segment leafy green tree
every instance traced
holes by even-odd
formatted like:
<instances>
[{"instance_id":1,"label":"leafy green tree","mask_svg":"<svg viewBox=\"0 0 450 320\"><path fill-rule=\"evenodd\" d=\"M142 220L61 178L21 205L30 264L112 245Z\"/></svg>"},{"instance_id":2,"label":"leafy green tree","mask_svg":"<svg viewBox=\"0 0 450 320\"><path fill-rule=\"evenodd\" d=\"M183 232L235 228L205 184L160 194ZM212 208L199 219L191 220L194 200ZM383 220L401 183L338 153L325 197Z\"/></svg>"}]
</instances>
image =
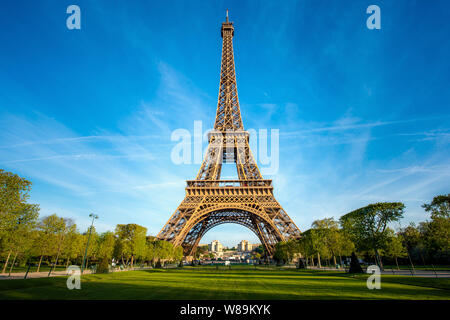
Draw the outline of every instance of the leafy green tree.
<instances>
[{"instance_id":1,"label":"leafy green tree","mask_svg":"<svg viewBox=\"0 0 450 320\"><path fill-rule=\"evenodd\" d=\"M265 250L263 245L262 244L258 246L252 251L256 251L255 252L260 254L261 257L265 255Z\"/></svg>"},{"instance_id":2,"label":"leafy green tree","mask_svg":"<svg viewBox=\"0 0 450 320\"><path fill-rule=\"evenodd\" d=\"M17 262L22 263L26 262L26 260L30 257L32 250L36 234L33 229L29 226L23 226L17 228L16 234L11 238L13 241L10 247L13 253L13 259L9 271L11 273L14 267Z\"/></svg>"},{"instance_id":3,"label":"leafy green tree","mask_svg":"<svg viewBox=\"0 0 450 320\"><path fill-rule=\"evenodd\" d=\"M386 240L382 248L382 250L385 256L392 258L396 261L397 269L399 269L398 260L399 257L405 257L407 256L407 252L405 247L403 243L403 240L401 236L395 234L395 232L391 229L387 228L386 231L387 233Z\"/></svg>"},{"instance_id":4,"label":"leafy green tree","mask_svg":"<svg viewBox=\"0 0 450 320\"><path fill-rule=\"evenodd\" d=\"M18 255L23 254L30 246L30 235L39 215L39 205L26 203L29 198L29 192L31 189L31 182L15 174L0 169L0 244L2 247L0 251L7 251L7 257L2 272L5 272L11 256L14 255L12 266L13 266Z\"/></svg>"},{"instance_id":5,"label":"leafy green tree","mask_svg":"<svg viewBox=\"0 0 450 320\"><path fill-rule=\"evenodd\" d=\"M8 231L10 232L4 234L2 243L8 251L8 257L4 265L3 269L3 273L8 264L8 259L13 253L13 258L12 267L13 267L18 256L25 256L32 246L32 242L34 233L32 232L38 216L39 208L37 205L27 204L25 203L20 206L19 212L15 212L16 224Z\"/></svg>"},{"instance_id":6,"label":"leafy green tree","mask_svg":"<svg viewBox=\"0 0 450 320\"><path fill-rule=\"evenodd\" d=\"M254 260L258 260L262 258L262 255L258 252L253 252L252 255L252 259Z\"/></svg>"},{"instance_id":7,"label":"leafy green tree","mask_svg":"<svg viewBox=\"0 0 450 320\"><path fill-rule=\"evenodd\" d=\"M450 218L450 194L446 194L448 195L441 195L435 196L430 204L423 204L422 206L425 210L425 211L430 213L432 219L441 218Z\"/></svg>"},{"instance_id":8,"label":"leafy green tree","mask_svg":"<svg viewBox=\"0 0 450 320\"><path fill-rule=\"evenodd\" d=\"M10 234L12 230L16 227L18 218L16 217L24 210L23 205L26 204L29 197L29 192L31 189L31 182L15 174L0 169L0 238L2 238L6 235Z\"/></svg>"},{"instance_id":9,"label":"leafy green tree","mask_svg":"<svg viewBox=\"0 0 450 320\"><path fill-rule=\"evenodd\" d=\"M197 247L194 253L194 259L198 259L204 255L208 253L208 246L204 245L206 246L197 246ZM214 258L214 255L213 256Z\"/></svg>"},{"instance_id":10,"label":"leafy green tree","mask_svg":"<svg viewBox=\"0 0 450 320\"><path fill-rule=\"evenodd\" d=\"M279 262L284 263L288 263L292 261L296 254L300 252L299 245L297 240L289 240L287 241L282 241L278 242L275 246L275 250L273 256L274 259Z\"/></svg>"},{"instance_id":11,"label":"leafy green tree","mask_svg":"<svg viewBox=\"0 0 450 320\"><path fill-rule=\"evenodd\" d=\"M173 256L173 251L174 249L173 244L167 241L161 240L160 240L156 242L157 244L159 255L159 259L165 261L171 259Z\"/></svg>"},{"instance_id":12,"label":"leafy green tree","mask_svg":"<svg viewBox=\"0 0 450 320\"><path fill-rule=\"evenodd\" d=\"M336 255L338 255L340 251L341 242L342 238L339 230L339 226L338 222L333 219L335 218L326 218L321 220L317 220L313 222L312 226L315 230L320 238L322 239L324 246L321 251L323 257L327 258L331 255L333 259L334 265L338 264L336 263Z\"/></svg>"},{"instance_id":13,"label":"leafy green tree","mask_svg":"<svg viewBox=\"0 0 450 320\"><path fill-rule=\"evenodd\" d=\"M113 232L108 231L99 235L97 242L96 257L99 260L96 271L98 273L105 273L109 272L109 264L112 259L115 247L116 242L116 238Z\"/></svg>"},{"instance_id":14,"label":"leafy green tree","mask_svg":"<svg viewBox=\"0 0 450 320\"><path fill-rule=\"evenodd\" d=\"M128 224L124 225L118 224L116 227L116 233L118 241L118 246L119 252L118 252L121 257L123 263L128 265L129 261L132 268L133 267L134 261L142 257L145 257L147 249L146 242L146 234L147 230L146 228L136 224ZM124 259L126 259L126 263L124 263Z\"/></svg>"},{"instance_id":15,"label":"leafy green tree","mask_svg":"<svg viewBox=\"0 0 450 320\"><path fill-rule=\"evenodd\" d=\"M404 245L406 246L407 250L410 250L417 246L421 241L423 241L421 232L420 231L415 225L412 221L407 227L400 229L399 234L402 237Z\"/></svg>"},{"instance_id":16,"label":"leafy green tree","mask_svg":"<svg viewBox=\"0 0 450 320\"><path fill-rule=\"evenodd\" d=\"M173 259L174 261L178 261L180 262L183 258L183 248L180 246L175 246L173 252Z\"/></svg>"},{"instance_id":17,"label":"leafy green tree","mask_svg":"<svg viewBox=\"0 0 450 320\"><path fill-rule=\"evenodd\" d=\"M116 238L113 232L109 231L108 232L102 233L99 237L97 254L98 258L104 259L108 261L110 261L112 258L114 251L114 247L116 242Z\"/></svg>"},{"instance_id":18,"label":"leafy green tree","mask_svg":"<svg viewBox=\"0 0 450 320\"><path fill-rule=\"evenodd\" d=\"M84 237L79 233L75 224L69 226L64 240L62 255L63 258L66 259L66 269L68 266L70 261L74 261L82 256Z\"/></svg>"},{"instance_id":19,"label":"leafy green tree","mask_svg":"<svg viewBox=\"0 0 450 320\"><path fill-rule=\"evenodd\" d=\"M54 266L56 266L63 250L64 250L65 239L66 239L67 234L76 229L76 225L74 223L72 219L62 218L60 218L61 230L58 232L57 237L57 252L56 257L54 262Z\"/></svg>"},{"instance_id":20,"label":"leafy green tree","mask_svg":"<svg viewBox=\"0 0 450 320\"><path fill-rule=\"evenodd\" d=\"M177 261L181 261L183 257L183 248L180 246L174 248L173 244L167 241L155 239L155 238L152 239L148 237L147 242L148 251L147 258L152 261L152 265L161 265L161 260L164 264L165 261L170 260Z\"/></svg>"},{"instance_id":21,"label":"leafy green tree","mask_svg":"<svg viewBox=\"0 0 450 320\"><path fill-rule=\"evenodd\" d=\"M355 250L355 246L351 239L351 237L341 229L340 229L338 233L338 246L337 253L339 256L340 260L340 264L343 265L342 258L342 256L351 256L352 254Z\"/></svg>"},{"instance_id":22,"label":"leafy green tree","mask_svg":"<svg viewBox=\"0 0 450 320\"><path fill-rule=\"evenodd\" d=\"M284 263L288 261L289 258L288 245L286 241L279 241L275 246L273 257L276 261Z\"/></svg>"},{"instance_id":23,"label":"leafy green tree","mask_svg":"<svg viewBox=\"0 0 450 320\"><path fill-rule=\"evenodd\" d=\"M154 266L155 262L156 261L158 257L158 253L155 247L155 241L157 240L155 237L151 236L147 236L146 239L146 244L145 259L148 261L150 261L152 266Z\"/></svg>"},{"instance_id":24,"label":"leafy green tree","mask_svg":"<svg viewBox=\"0 0 450 320\"><path fill-rule=\"evenodd\" d=\"M345 232L351 236L352 240L359 249L364 250L371 249L375 252L376 262L382 269L382 263L379 255L379 251L388 236L386 229L389 223L399 221L403 216L403 211L405 207L403 203L398 202L392 203L387 202L383 203L375 203L348 213L340 218L340 222Z\"/></svg>"},{"instance_id":25,"label":"leafy green tree","mask_svg":"<svg viewBox=\"0 0 450 320\"><path fill-rule=\"evenodd\" d=\"M302 254L307 260L308 262L308 259L311 259L311 265L314 266L314 261L312 257L316 253L315 248L314 240L313 231L314 230L310 229L305 231L302 233L302 237L299 240L299 248Z\"/></svg>"},{"instance_id":26,"label":"leafy green tree","mask_svg":"<svg viewBox=\"0 0 450 320\"><path fill-rule=\"evenodd\" d=\"M424 204L423 206L426 212L430 213L431 217L431 221L427 221L421 224L421 229L423 236L423 243L427 251L429 256L435 259L439 259L440 258L448 261L450 254L450 194L435 196L430 204Z\"/></svg>"},{"instance_id":27,"label":"leafy green tree","mask_svg":"<svg viewBox=\"0 0 450 320\"><path fill-rule=\"evenodd\" d=\"M40 257L38 265L37 272L39 272L42 262L44 256L50 257L57 256L58 252L61 247L61 244L64 240L63 235L65 231L66 227L66 223L64 219L59 217L55 214L41 218L41 219L38 225L38 235L36 241L37 247L36 245L35 253Z\"/></svg>"},{"instance_id":28,"label":"leafy green tree","mask_svg":"<svg viewBox=\"0 0 450 320\"><path fill-rule=\"evenodd\" d=\"M311 263L314 267L314 256L318 257L317 258L317 266L321 268L321 257L329 255L329 251L322 239L322 234L321 230L312 228L307 230L302 233L302 237L299 241L299 249L302 254L306 257L311 259Z\"/></svg>"}]
</instances>

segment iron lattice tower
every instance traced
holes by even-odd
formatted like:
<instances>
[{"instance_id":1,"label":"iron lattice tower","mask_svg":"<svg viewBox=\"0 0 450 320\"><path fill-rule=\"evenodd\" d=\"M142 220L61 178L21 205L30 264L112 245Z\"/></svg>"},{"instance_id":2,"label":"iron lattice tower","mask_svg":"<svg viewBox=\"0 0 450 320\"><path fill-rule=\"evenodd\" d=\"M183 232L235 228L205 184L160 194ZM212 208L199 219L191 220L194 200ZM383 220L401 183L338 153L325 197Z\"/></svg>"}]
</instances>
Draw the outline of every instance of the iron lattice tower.
<instances>
[{"instance_id":1,"label":"iron lattice tower","mask_svg":"<svg viewBox=\"0 0 450 320\"><path fill-rule=\"evenodd\" d=\"M223 39L221 69L218 102L214 129L209 134L209 144L205 157L195 180L188 180L184 199L159 233L158 238L183 246L185 255L192 255L195 251L200 240L207 231L218 225L226 223L236 223L247 227L257 235L270 257L273 253L275 244L279 241L300 237L300 231L276 200L273 194L272 180L263 179L249 147L249 133L245 131L242 122L238 97L232 41L234 34L233 22L229 22L227 12L226 22L222 23L221 34ZM223 162L232 162L236 164L238 180L220 180L221 171Z\"/></svg>"}]
</instances>

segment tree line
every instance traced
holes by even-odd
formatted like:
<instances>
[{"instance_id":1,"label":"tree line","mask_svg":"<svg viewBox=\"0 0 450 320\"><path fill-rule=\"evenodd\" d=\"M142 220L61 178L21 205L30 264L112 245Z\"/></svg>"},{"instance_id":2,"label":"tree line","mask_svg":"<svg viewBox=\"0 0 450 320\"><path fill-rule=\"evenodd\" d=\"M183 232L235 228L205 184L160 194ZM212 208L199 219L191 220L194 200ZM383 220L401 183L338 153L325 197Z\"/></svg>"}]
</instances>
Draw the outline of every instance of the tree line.
<instances>
[{"instance_id":1,"label":"tree line","mask_svg":"<svg viewBox=\"0 0 450 320\"><path fill-rule=\"evenodd\" d=\"M399 268L399 264L410 264L414 269L414 264L450 264L450 194L435 196L431 202L422 206L426 212L430 215L430 219L416 225L412 223L404 228L400 227L395 230L391 228L392 224L399 223L403 216L405 207L403 203L397 202L387 202L371 204L343 215L337 222L333 217L314 221L310 229L302 233L302 238L278 243L275 250L274 259L282 263L291 262L294 258L303 257L302 263L312 266L317 266L321 267L323 262L329 265L343 265L343 258L350 256L354 253L365 260L383 267L383 261L394 264Z\"/></svg>"},{"instance_id":2,"label":"tree line","mask_svg":"<svg viewBox=\"0 0 450 320\"><path fill-rule=\"evenodd\" d=\"M118 224L113 232L109 231L102 233L96 232L95 228L80 232L72 219L60 217L55 214L39 218L39 205L28 203L31 186L31 182L15 174L0 169L0 260L3 264L0 270L3 273L12 271L15 265L36 264L36 271L40 270L43 264L52 266L73 264L81 265L84 257L87 265L96 264L98 268L106 271L113 260L119 265L132 267L137 264L150 264L158 267L162 263L182 261L183 253L182 247L174 247L172 243L147 236L147 228L136 224ZM89 238L89 247L86 246Z\"/></svg>"},{"instance_id":3,"label":"tree line","mask_svg":"<svg viewBox=\"0 0 450 320\"><path fill-rule=\"evenodd\" d=\"M40 269L43 264L52 266L73 264L82 265L84 256L87 264L95 264L101 269L106 270L113 259L118 264L125 266L132 266L143 263L158 266L167 261L179 262L183 257L183 249L166 242L147 235L147 228L136 224L118 224L114 230L98 234L94 228L80 232L73 220L53 215L39 218L39 205L28 203L31 186L31 182L17 175L0 169L0 261L4 263L0 270L4 273L18 264L33 263ZM430 219L417 225L413 223L403 228L391 229L392 224L399 223L404 213L405 205L399 202L388 202L371 204L348 213L336 221L333 217L314 221L310 229L303 232L301 238L277 243L273 258L280 262L289 262L301 255L307 264L320 267L324 261L329 265L343 264L345 258L354 253L368 261L374 262L382 267L384 260L399 265L399 263L450 264L450 194L435 196L432 201L423 205L424 210L430 215ZM262 247L257 252L256 258L264 256ZM202 253L199 249L195 256L200 257Z\"/></svg>"}]
</instances>

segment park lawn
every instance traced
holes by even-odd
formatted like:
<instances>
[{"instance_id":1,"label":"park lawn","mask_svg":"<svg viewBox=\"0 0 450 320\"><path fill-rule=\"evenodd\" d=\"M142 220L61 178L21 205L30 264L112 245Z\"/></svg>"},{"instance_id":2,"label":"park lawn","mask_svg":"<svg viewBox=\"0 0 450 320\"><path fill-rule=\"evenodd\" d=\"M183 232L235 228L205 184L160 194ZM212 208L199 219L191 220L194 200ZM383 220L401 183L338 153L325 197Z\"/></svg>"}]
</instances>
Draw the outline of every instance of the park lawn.
<instances>
[{"instance_id":1,"label":"park lawn","mask_svg":"<svg viewBox=\"0 0 450 320\"><path fill-rule=\"evenodd\" d=\"M450 279L423 278L400 276L382 275L380 290L369 290L366 286L367 275L351 276L342 272L302 270L284 270L278 269L270 270L246 268L217 270L213 268L184 268L174 269L157 269L137 271L128 271L103 274L83 275L81 282L81 290L69 290L66 286L66 277L60 277L18 280L0 280L0 299L139 299L172 300L195 299L202 300L231 299L245 300L250 299L421 299L450 299Z\"/></svg>"}]
</instances>

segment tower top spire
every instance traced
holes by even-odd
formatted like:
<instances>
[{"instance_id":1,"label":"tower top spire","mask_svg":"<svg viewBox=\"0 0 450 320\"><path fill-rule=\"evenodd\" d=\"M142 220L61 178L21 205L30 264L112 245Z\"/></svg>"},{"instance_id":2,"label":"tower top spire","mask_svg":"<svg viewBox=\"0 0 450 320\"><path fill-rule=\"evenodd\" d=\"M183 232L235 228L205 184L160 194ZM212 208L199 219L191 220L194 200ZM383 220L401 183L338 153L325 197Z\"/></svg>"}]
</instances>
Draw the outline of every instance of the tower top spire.
<instances>
[{"instance_id":1,"label":"tower top spire","mask_svg":"<svg viewBox=\"0 0 450 320\"><path fill-rule=\"evenodd\" d=\"M226 15L226 22L222 22L221 35L223 39L222 46L222 53L221 72L219 88L219 94L216 117L214 129L222 131L231 130L243 130L243 126L241 116L238 98L236 79L235 68L232 38L233 40L234 30L233 23L229 21L227 8Z\"/></svg>"}]
</instances>

